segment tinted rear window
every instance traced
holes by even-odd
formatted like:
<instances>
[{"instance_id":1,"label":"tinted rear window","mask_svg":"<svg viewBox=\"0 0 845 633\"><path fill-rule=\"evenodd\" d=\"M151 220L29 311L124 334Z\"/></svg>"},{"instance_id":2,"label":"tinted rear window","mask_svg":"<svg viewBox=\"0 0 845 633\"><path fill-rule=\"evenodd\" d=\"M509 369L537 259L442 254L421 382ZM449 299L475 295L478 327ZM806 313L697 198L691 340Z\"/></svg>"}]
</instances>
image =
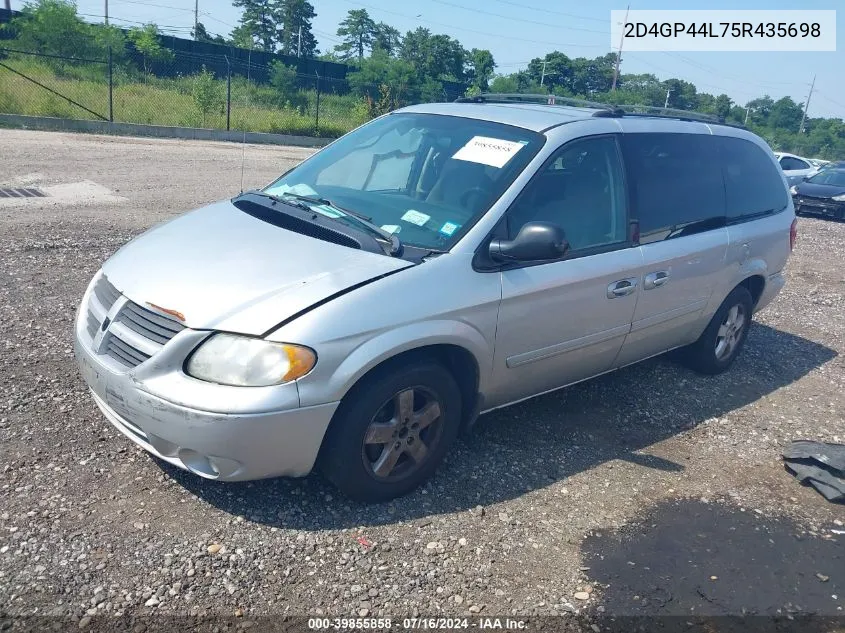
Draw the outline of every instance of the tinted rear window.
<instances>
[{"instance_id":1,"label":"tinted rear window","mask_svg":"<svg viewBox=\"0 0 845 633\"><path fill-rule=\"evenodd\" d=\"M752 142L739 138L714 136L719 146L720 162L724 176L728 219L733 220L783 210L788 205L788 195L780 172L764 150Z\"/></svg>"},{"instance_id":2,"label":"tinted rear window","mask_svg":"<svg viewBox=\"0 0 845 633\"><path fill-rule=\"evenodd\" d=\"M646 133L625 135L623 147L632 190L633 215L639 222L641 244L696 231L693 225L700 224L703 231L724 223L725 207L725 190L716 147L712 136L699 134L684 134Z\"/></svg>"}]
</instances>

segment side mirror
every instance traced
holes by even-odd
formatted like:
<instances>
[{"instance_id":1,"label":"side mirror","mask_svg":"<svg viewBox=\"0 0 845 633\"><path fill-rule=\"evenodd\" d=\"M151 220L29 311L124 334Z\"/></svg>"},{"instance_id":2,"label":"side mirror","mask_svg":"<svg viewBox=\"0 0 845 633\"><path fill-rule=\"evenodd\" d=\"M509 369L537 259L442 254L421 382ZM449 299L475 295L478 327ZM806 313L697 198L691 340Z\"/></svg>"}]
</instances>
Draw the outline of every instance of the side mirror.
<instances>
[{"instance_id":1,"label":"side mirror","mask_svg":"<svg viewBox=\"0 0 845 633\"><path fill-rule=\"evenodd\" d=\"M560 258L570 249L562 228L555 224L544 222L529 222L524 225L513 240L493 239L489 246L489 255L495 261L535 261L552 260Z\"/></svg>"}]
</instances>

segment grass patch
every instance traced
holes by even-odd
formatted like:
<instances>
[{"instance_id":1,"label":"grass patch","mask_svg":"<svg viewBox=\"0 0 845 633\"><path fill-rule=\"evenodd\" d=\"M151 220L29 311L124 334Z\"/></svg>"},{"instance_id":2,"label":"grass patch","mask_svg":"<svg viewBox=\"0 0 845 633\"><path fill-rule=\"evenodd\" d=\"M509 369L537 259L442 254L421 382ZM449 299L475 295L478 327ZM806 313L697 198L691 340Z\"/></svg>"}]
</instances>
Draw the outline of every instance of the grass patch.
<instances>
[{"instance_id":1,"label":"grass patch","mask_svg":"<svg viewBox=\"0 0 845 633\"><path fill-rule=\"evenodd\" d=\"M270 86L258 85L241 77L232 77L230 127L234 130L329 137L337 137L365 122L368 118L359 98L352 95L320 94L318 123L317 96L314 90L282 94ZM106 65L56 66L26 59L8 58L2 62L84 107L79 107L18 75L0 66L0 109L2 113L77 119L98 119L90 110L108 119L108 78ZM196 99L195 77L160 78L138 72L127 73L115 68L112 99L114 121L156 125L226 129L226 80L214 79L211 87L206 86L205 103L209 103L208 89L212 91L211 107L202 112Z\"/></svg>"}]
</instances>

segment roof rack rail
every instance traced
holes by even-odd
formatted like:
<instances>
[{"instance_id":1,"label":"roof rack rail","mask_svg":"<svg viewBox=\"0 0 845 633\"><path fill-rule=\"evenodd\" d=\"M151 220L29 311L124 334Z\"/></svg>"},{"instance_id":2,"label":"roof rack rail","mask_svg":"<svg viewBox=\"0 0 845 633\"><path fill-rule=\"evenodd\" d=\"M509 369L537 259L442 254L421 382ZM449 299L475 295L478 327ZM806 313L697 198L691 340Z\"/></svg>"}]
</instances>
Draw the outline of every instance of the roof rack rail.
<instances>
[{"instance_id":1,"label":"roof rack rail","mask_svg":"<svg viewBox=\"0 0 845 633\"><path fill-rule=\"evenodd\" d=\"M558 105L599 109L614 109L612 105L569 97L547 94L498 93L484 93L471 97L463 97L456 100L456 102L473 103L534 103L548 105Z\"/></svg>"},{"instance_id":2,"label":"roof rack rail","mask_svg":"<svg viewBox=\"0 0 845 633\"><path fill-rule=\"evenodd\" d=\"M737 123L727 123L724 118L716 115L671 108L633 104L625 104L617 105L549 94L493 93L483 93L475 96L458 98L455 102L468 103L529 103L587 108L596 110L591 116L598 117L613 117L634 116L664 118L687 121L714 123L745 129L744 125Z\"/></svg>"},{"instance_id":3,"label":"roof rack rail","mask_svg":"<svg viewBox=\"0 0 845 633\"><path fill-rule=\"evenodd\" d=\"M614 107L628 115L633 115L663 117L669 118L716 123L724 123L723 118L716 115L678 109L672 108L665 108L657 106L650 106L639 104L621 104Z\"/></svg>"}]
</instances>

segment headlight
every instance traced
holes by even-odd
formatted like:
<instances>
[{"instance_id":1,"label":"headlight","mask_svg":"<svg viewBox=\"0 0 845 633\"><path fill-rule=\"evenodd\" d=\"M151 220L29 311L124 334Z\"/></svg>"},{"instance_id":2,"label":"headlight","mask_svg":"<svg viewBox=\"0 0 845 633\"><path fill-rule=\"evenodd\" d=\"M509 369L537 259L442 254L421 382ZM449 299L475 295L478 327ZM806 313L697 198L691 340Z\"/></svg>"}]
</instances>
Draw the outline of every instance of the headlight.
<instances>
[{"instance_id":1,"label":"headlight","mask_svg":"<svg viewBox=\"0 0 845 633\"><path fill-rule=\"evenodd\" d=\"M841 195L833 196L832 199L839 202L845 202L845 194L839 194Z\"/></svg>"},{"instance_id":2,"label":"headlight","mask_svg":"<svg viewBox=\"0 0 845 633\"><path fill-rule=\"evenodd\" d=\"M797 185L794 185L790 187L789 191L791 195L796 195L798 194L798 190Z\"/></svg>"},{"instance_id":3,"label":"headlight","mask_svg":"<svg viewBox=\"0 0 845 633\"><path fill-rule=\"evenodd\" d=\"M187 363L186 372L195 378L225 385L254 387L276 385L292 381L305 375L313 368L316 362L316 355L314 351L305 347L288 344L270 342L250 337L221 333L209 338L192 354Z\"/></svg>"}]
</instances>

